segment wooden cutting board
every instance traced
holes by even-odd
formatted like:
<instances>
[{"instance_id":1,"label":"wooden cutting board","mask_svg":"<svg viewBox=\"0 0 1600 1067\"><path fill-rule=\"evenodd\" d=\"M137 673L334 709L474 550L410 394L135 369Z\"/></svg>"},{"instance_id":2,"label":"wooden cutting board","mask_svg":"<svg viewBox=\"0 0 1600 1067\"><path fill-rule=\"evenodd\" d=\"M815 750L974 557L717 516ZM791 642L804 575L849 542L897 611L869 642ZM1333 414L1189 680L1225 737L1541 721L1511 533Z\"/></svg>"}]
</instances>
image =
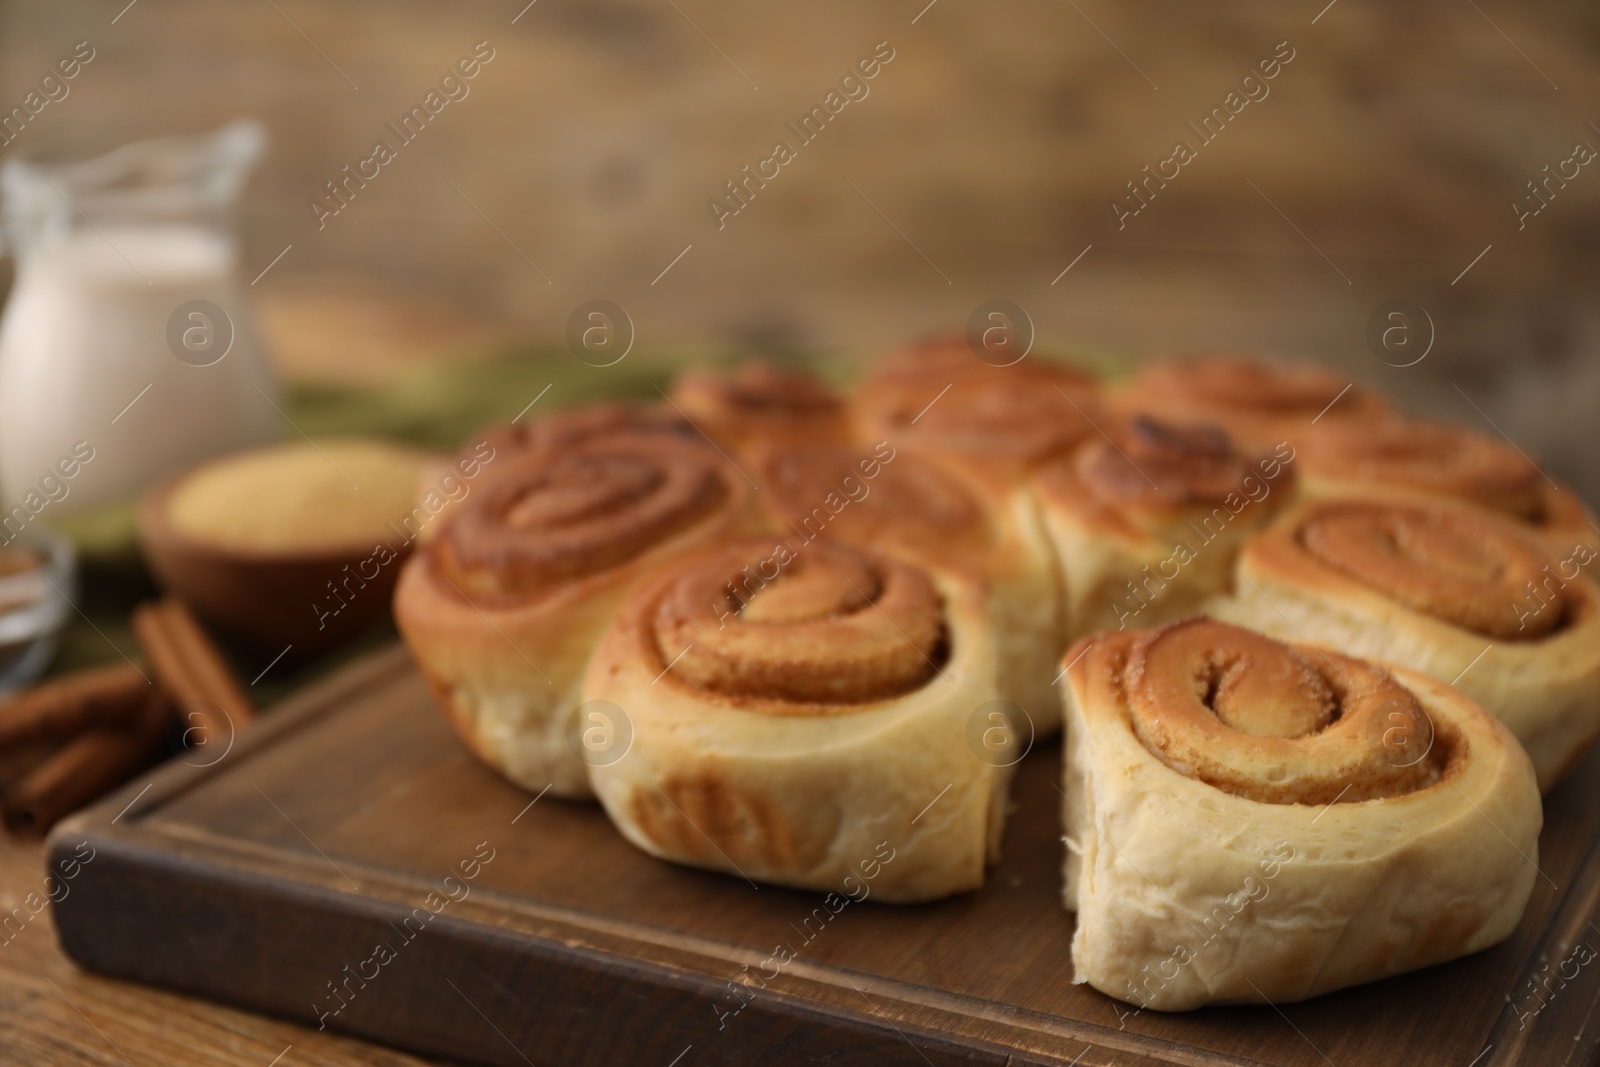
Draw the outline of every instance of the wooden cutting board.
<instances>
[{"instance_id":1,"label":"wooden cutting board","mask_svg":"<svg viewBox=\"0 0 1600 1067\"><path fill-rule=\"evenodd\" d=\"M173 766L59 827L50 841L53 862L70 857L86 839L96 851L55 913L64 950L87 968L334 1028L430 1055L498 1065L987 1064L1472 1065L1590 1063L1600 1045L1600 962L1595 910L1600 888L1600 768L1592 758L1549 801L1533 900L1513 939L1476 957L1302 1004L1143 1014L1070 981L1071 919L1059 906L1058 746L1035 751L1022 764L1003 860L981 891L930 906L889 907L867 900L832 911L817 897L659 863L626 845L597 808L523 794L474 762L446 727L401 648L362 661L274 712L214 767ZM735 995L730 979L763 971L774 976L758 992ZM781 968L771 961L780 945L794 954Z\"/></svg>"}]
</instances>

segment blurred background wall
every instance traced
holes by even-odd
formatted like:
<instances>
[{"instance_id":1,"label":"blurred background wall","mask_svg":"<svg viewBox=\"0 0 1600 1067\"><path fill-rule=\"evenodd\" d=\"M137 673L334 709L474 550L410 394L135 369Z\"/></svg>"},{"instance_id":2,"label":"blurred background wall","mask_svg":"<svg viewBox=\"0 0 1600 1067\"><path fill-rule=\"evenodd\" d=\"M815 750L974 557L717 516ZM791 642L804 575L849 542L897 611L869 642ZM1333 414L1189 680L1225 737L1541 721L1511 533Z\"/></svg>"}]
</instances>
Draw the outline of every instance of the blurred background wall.
<instances>
[{"instance_id":1,"label":"blurred background wall","mask_svg":"<svg viewBox=\"0 0 1600 1067\"><path fill-rule=\"evenodd\" d=\"M277 354L291 375L360 378L418 359L463 358L521 339L558 346L570 312L586 299L609 298L630 311L642 345L870 354L925 330L962 323L982 300L1016 301L1052 341L1135 356L1216 346L1308 354L1399 393L1413 410L1507 430L1596 500L1600 491L1593 432L1599 421L1600 166L1571 163L1580 143L1600 150L1600 6L1584 0L1467 0L1238 2L1214 5L1096 0L906 0L873 4L639 0L250 2L8 0L0 5L0 103L9 110L80 40L96 57L0 154L84 158L140 136L205 130L244 114L263 119L274 143L246 198L241 272L248 280L289 248L254 289ZM334 216L318 220L309 203L389 132L480 41L494 58ZM1437 337L1420 364L1394 368L1368 348L1366 326L1380 304L1404 297L1425 308ZM877 47L893 55L808 145L790 130ZM708 205L783 140L796 154L721 227ZM1206 143L1195 129L1216 108L1218 135ZM1195 152L1189 163L1168 163L1180 141ZM1266 81L1258 65L1291 54Z\"/></svg>"}]
</instances>

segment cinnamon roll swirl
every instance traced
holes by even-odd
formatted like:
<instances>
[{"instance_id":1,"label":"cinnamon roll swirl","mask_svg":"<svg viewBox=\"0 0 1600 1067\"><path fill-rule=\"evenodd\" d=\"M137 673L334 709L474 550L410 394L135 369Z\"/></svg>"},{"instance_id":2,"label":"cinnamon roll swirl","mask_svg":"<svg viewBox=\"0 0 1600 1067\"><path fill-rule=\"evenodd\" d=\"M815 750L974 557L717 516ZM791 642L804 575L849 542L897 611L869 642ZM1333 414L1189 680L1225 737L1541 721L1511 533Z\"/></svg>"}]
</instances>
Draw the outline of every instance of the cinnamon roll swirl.
<instances>
[{"instance_id":1,"label":"cinnamon roll swirl","mask_svg":"<svg viewBox=\"0 0 1600 1067\"><path fill-rule=\"evenodd\" d=\"M486 431L484 438L498 454L513 456L538 456L548 461L561 451L579 446L588 441L616 434L649 433L666 435L702 444L706 441L684 416L665 404L637 404L618 402L604 402L564 410L547 417L495 426Z\"/></svg>"},{"instance_id":2,"label":"cinnamon roll swirl","mask_svg":"<svg viewBox=\"0 0 1600 1067\"><path fill-rule=\"evenodd\" d=\"M956 330L931 333L883 357L873 366L870 377L875 381L889 379L912 379L925 381L940 377L947 381L967 376L983 378L992 371L1008 369L1012 366L1025 366L1028 374L1044 375L1069 392L1094 391L1100 386L1096 375L1043 355L1023 356L1003 367L992 361L995 357L986 354L982 359L964 332Z\"/></svg>"},{"instance_id":3,"label":"cinnamon roll swirl","mask_svg":"<svg viewBox=\"0 0 1600 1067\"><path fill-rule=\"evenodd\" d=\"M1393 409L1382 395L1312 364L1279 362L1251 356L1217 354L1168 358L1150 363L1116 396L1120 408L1130 414L1146 413L1180 422L1210 421L1225 427L1243 446L1271 448L1283 440L1297 446L1302 438L1324 423L1362 423L1389 417Z\"/></svg>"},{"instance_id":4,"label":"cinnamon roll swirl","mask_svg":"<svg viewBox=\"0 0 1600 1067\"><path fill-rule=\"evenodd\" d=\"M899 448L920 452L987 477L1019 482L1038 463L1065 452L1090 435L1106 414L1096 381L1090 376L1061 364L1033 357L1003 368L986 364L968 352L963 355L949 342L936 342L887 360L860 385L854 401L859 435L872 440L887 440Z\"/></svg>"},{"instance_id":5,"label":"cinnamon roll swirl","mask_svg":"<svg viewBox=\"0 0 1600 1067\"><path fill-rule=\"evenodd\" d=\"M406 533L426 542L442 527L444 517L456 509L460 499L443 491L461 479L455 472L479 485L496 480L501 472L516 469L516 459L535 455L548 462L563 450L593 438L620 433L657 433L704 444L706 439L668 405L647 405L606 402L561 411L546 418L515 421L486 429L452 459L439 459L421 469L418 487L418 505L404 525Z\"/></svg>"},{"instance_id":6,"label":"cinnamon roll swirl","mask_svg":"<svg viewBox=\"0 0 1600 1067\"><path fill-rule=\"evenodd\" d=\"M1007 698L1026 712L1029 728L1036 737L1052 734L1060 727L1059 699L1053 684L1064 639L1059 612L1055 565L1032 498L1020 488L993 493L960 472L898 450L886 441L871 447L838 444L768 447L753 454L752 469L775 525L800 553L817 538L836 538L867 547L890 547L937 567L955 561L980 573L990 586L1001 688Z\"/></svg>"},{"instance_id":7,"label":"cinnamon roll swirl","mask_svg":"<svg viewBox=\"0 0 1600 1067\"><path fill-rule=\"evenodd\" d=\"M507 450L496 473L453 509L434 538L415 553L400 576L393 605L397 624L434 694L462 738L478 756L519 785L570 797L589 796L585 765L569 738L583 667L600 633L629 589L659 565L718 539L752 532L760 527L760 515L746 481L714 450L667 434L623 431L565 439L560 447Z\"/></svg>"},{"instance_id":8,"label":"cinnamon roll swirl","mask_svg":"<svg viewBox=\"0 0 1600 1067\"><path fill-rule=\"evenodd\" d=\"M1466 427L1399 417L1357 425L1335 422L1320 426L1301 441L1301 469L1307 491L1314 495L1364 495L1392 489L1397 495L1412 496L1419 493L1461 499L1507 515L1538 535L1551 552L1564 556L1580 544L1597 545L1600 533L1593 516L1574 492L1549 480L1533 460L1513 446Z\"/></svg>"},{"instance_id":9,"label":"cinnamon roll swirl","mask_svg":"<svg viewBox=\"0 0 1600 1067\"><path fill-rule=\"evenodd\" d=\"M846 440L850 430L845 398L824 381L807 374L759 361L746 362L728 375L697 369L686 372L677 379L669 395L679 410L708 436L740 452L760 443L813 443Z\"/></svg>"},{"instance_id":10,"label":"cinnamon roll swirl","mask_svg":"<svg viewBox=\"0 0 1600 1067\"><path fill-rule=\"evenodd\" d=\"M1067 653L1068 742L1064 814L1068 831L1067 906L1079 913L1072 951L1077 980L1139 1007L1183 1011L1210 1003L1293 1001L1467 955L1506 938L1518 923L1535 879L1542 806L1529 760L1506 729L1449 686L1403 668L1386 668L1313 646L1284 644L1260 634L1201 618L1088 638Z\"/></svg>"},{"instance_id":11,"label":"cinnamon roll swirl","mask_svg":"<svg viewBox=\"0 0 1600 1067\"><path fill-rule=\"evenodd\" d=\"M1296 507L1246 547L1239 559L1234 593L1208 606L1213 615L1287 639L1302 638L1353 655L1401 664L1452 684L1509 727L1530 754L1542 789L1552 789L1600 731L1600 590L1591 582L1595 553L1558 560L1516 522L1478 507L1442 499L1411 504L1391 497L1314 499Z\"/></svg>"},{"instance_id":12,"label":"cinnamon roll swirl","mask_svg":"<svg viewBox=\"0 0 1600 1067\"><path fill-rule=\"evenodd\" d=\"M883 846L894 853L871 884L874 897L890 901L928 900L976 887L998 848L1009 769L976 756L965 740L972 713L996 698L994 654L979 582L829 539L796 549L778 536L727 544L673 564L633 594L605 634L588 668L583 695L629 722L632 741L625 757L591 767L591 782L614 825L637 847L660 858L789 886L842 891L855 865Z\"/></svg>"},{"instance_id":13,"label":"cinnamon roll swirl","mask_svg":"<svg viewBox=\"0 0 1600 1067\"><path fill-rule=\"evenodd\" d=\"M1105 629L1145 628L1194 612L1204 599L1227 590L1240 545L1283 509L1295 491L1294 450L1285 442L1261 453L1240 451L1222 429L1207 424L1184 426L1140 416L1101 436L1096 435L1068 456L1042 466L1033 482L1063 574L1066 627L1072 638Z\"/></svg>"}]
</instances>

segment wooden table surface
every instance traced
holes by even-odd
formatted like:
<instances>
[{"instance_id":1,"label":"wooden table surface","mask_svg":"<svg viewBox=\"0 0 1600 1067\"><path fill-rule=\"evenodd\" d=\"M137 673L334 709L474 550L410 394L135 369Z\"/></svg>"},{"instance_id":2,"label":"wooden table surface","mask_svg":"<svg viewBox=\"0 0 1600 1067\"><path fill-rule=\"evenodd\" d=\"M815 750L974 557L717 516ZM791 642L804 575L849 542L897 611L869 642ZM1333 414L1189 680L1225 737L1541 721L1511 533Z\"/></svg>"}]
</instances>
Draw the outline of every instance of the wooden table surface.
<instances>
[{"instance_id":1,"label":"wooden table surface","mask_svg":"<svg viewBox=\"0 0 1600 1067\"><path fill-rule=\"evenodd\" d=\"M60 952L48 908L16 933L12 927L0 936L0 1064L4 1067L125 1067L188 1067L201 1064L246 1067L285 1067L365 1065L400 1067L430 1062L362 1042L82 972ZM0 838L0 910L8 915L43 884L42 845Z\"/></svg>"}]
</instances>

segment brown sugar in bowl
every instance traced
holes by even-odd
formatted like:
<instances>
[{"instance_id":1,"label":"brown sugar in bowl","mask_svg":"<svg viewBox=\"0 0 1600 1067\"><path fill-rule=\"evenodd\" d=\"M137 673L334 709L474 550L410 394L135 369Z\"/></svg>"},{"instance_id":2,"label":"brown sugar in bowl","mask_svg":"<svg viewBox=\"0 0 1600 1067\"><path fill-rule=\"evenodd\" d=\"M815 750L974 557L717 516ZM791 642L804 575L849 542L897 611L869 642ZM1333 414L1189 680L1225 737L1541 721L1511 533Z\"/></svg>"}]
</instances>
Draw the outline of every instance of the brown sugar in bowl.
<instances>
[{"instance_id":1,"label":"brown sugar in bowl","mask_svg":"<svg viewBox=\"0 0 1600 1067\"><path fill-rule=\"evenodd\" d=\"M378 441L347 439L310 444L282 445L221 457L149 491L140 502L138 524L143 556L163 586L216 626L269 647L292 646L296 656L330 647L354 636L388 613L394 585L415 533L405 520L414 508L419 477L428 455Z\"/></svg>"}]
</instances>

